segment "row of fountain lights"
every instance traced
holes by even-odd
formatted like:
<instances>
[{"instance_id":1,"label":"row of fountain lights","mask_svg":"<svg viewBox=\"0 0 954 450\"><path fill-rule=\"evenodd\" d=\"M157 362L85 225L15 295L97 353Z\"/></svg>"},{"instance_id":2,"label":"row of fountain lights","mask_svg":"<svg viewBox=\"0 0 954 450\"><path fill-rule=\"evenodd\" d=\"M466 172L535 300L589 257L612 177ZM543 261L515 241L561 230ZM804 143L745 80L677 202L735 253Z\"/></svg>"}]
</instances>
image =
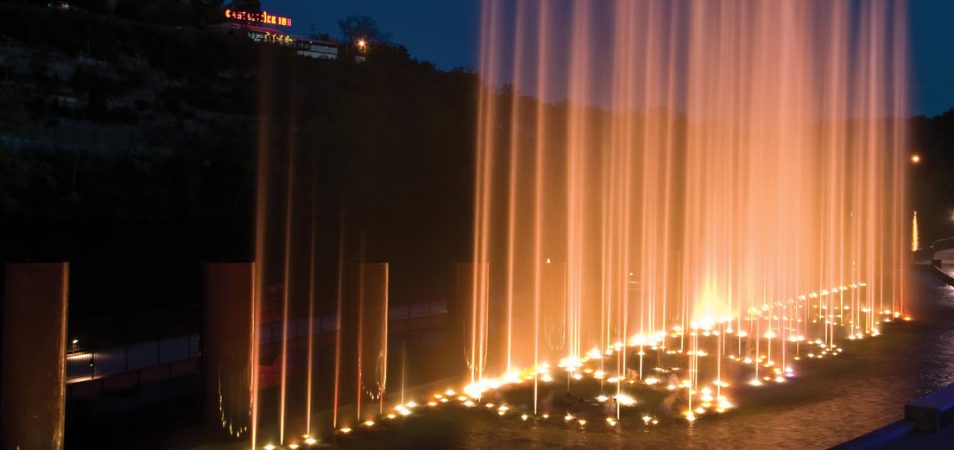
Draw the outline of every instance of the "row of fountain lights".
<instances>
[{"instance_id":1,"label":"row of fountain lights","mask_svg":"<svg viewBox=\"0 0 954 450\"><path fill-rule=\"evenodd\" d=\"M549 363L543 362L535 370L513 371L501 378L486 378L467 386L460 392L450 389L435 394L423 405L413 401L396 405L388 413L381 416L379 420L395 420L408 416L421 407L436 408L449 403L471 408L482 406L502 417L510 414L513 408L505 403L481 402L483 395L509 385L519 384L537 379L545 383L554 382ZM649 387L663 383L659 378L652 376L639 380L616 376L609 378L604 370L587 367L587 363L621 352L624 346L623 342L616 342L601 353L598 348L591 349L582 358L569 357L559 360L558 367L566 371L568 379L581 380L586 377L613 384L624 382L632 385L641 382ZM729 388L730 384L718 379L698 390L694 389L691 380L685 379L675 383L669 382L664 389L671 391L686 389L690 399L695 395L699 403L696 407L684 410L681 414L690 424L703 414L712 413L722 414L736 406L721 392L721 388ZM677 325L672 328L672 333L659 332L649 339L643 336L632 337L627 344L631 348L639 347L639 356L644 355L643 346L655 351L663 350L667 355L710 356L707 352L700 350L691 351L667 349L665 342L666 337L680 338L686 335L682 327ZM791 367L779 368L763 354L754 358L728 355L729 360L748 365L758 365L771 370L771 376L755 377L748 384L755 386L763 386L763 381L781 383L796 375ZM718 325L723 325L724 334L733 334L730 323L736 318L723 318L692 324L688 336L719 336ZM787 340L791 342L804 342L817 347L817 353L810 351L805 356L818 359L841 354L844 348L834 344L828 344L820 339L810 341L801 336L792 334ZM797 296L799 302L867 286L862 282ZM594 399L601 403L613 400L623 407L634 407L637 403L636 399L620 391L611 397L601 394ZM282 448L297 449L302 445L315 446L319 441L311 435L303 435L299 443L293 442ZM567 412L561 419L566 423L575 423L581 428L589 425L587 420ZM529 420L548 421L550 414L531 415L523 412L519 417L523 422ZM889 310L882 310L883 322L901 318L901 313ZM642 415L641 420L646 427L657 425L660 419L650 415ZM766 305L760 310L750 310L749 321L753 316L762 317L770 308ZM619 427L619 418L610 416L605 418L606 427ZM670 374L683 369L676 367L668 369L655 367L654 371L661 374ZM355 431L349 425L336 429L337 434L348 435ZM378 423L373 420L366 420L359 425L370 430ZM864 339L865 333L858 332L849 334L848 340ZM768 340L778 337L770 329L762 336ZM271 443L261 447L267 450L276 450L280 448ZM741 330L735 333L738 338L748 337L747 331ZM842 316L829 313L825 321L831 321ZM873 327L869 335L878 336L879 330ZM784 303L780 301L773 306L784 307ZM911 317L905 316L902 320L911 321ZM871 312L864 307L863 312Z\"/></svg>"}]
</instances>

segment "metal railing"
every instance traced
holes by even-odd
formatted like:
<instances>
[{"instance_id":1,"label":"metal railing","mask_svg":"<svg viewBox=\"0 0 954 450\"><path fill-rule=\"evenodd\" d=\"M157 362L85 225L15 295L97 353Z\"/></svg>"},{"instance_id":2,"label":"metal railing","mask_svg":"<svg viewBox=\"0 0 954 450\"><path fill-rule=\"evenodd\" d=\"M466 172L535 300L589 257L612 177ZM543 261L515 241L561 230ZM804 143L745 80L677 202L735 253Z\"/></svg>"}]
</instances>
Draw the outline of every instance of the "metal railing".
<instances>
[{"instance_id":1,"label":"metal railing","mask_svg":"<svg viewBox=\"0 0 954 450\"><path fill-rule=\"evenodd\" d=\"M123 346L91 351L81 351L68 354L66 358L66 382L71 383L95 379L198 357L200 353L200 339L198 334L141 342Z\"/></svg>"},{"instance_id":2,"label":"metal railing","mask_svg":"<svg viewBox=\"0 0 954 450\"><path fill-rule=\"evenodd\" d=\"M97 350L72 352L66 356L66 383L73 383L91 380L199 357L201 353L200 338L198 334L140 342L123 346ZM448 312L446 302L427 303L390 307L388 313L389 322L403 321L440 315ZM336 314L317 316L313 323L312 334L336 331L338 327ZM276 342L282 339L283 328L281 322L263 324L260 343ZM288 329L288 340L310 335L307 317L290 321Z\"/></svg>"},{"instance_id":3,"label":"metal railing","mask_svg":"<svg viewBox=\"0 0 954 450\"><path fill-rule=\"evenodd\" d=\"M446 314L448 311L446 302L433 302L399 306L389 306L388 317L389 322L408 320ZM309 322L307 318L294 319L288 323L288 339L293 339L319 333L336 331L338 327L337 322L337 314L317 316L313 323L313 331L309 333ZM281 322L274 322L263 325L260 337L260 344L282 341L283 326Z\"/></svg>"}]
</instances>

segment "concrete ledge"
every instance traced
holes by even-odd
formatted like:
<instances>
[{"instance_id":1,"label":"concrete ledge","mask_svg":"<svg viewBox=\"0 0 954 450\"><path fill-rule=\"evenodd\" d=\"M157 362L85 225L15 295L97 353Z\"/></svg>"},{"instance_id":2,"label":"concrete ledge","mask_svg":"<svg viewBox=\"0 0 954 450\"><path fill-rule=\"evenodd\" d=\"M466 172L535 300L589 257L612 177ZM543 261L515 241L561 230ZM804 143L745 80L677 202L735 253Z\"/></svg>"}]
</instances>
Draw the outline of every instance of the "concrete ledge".
<instances>
[{"instance_id":1,"label":"concrete ledge","mask_svg":"<svg viewBox=\"0 0 954 450\"><path fill-rule=\"evenodd\" d=\"M905 419L913 422L917 430L925 432L936 432L948 425L954 420L954 384L912 401L905 405Z\"/></svg>"},{"instance_id":2,"label":"concrete ledge","mask_svg":"<svg viewBox=\"0 0 954 450\"><path fill-rule=\"evenodd\" d=\"M906 403L904 410L904 419L873 431L846 442L833 447L836 450L860 450L875 449L899 444L918 436L934 436L954 421L954 384L946 387Z\"/></svg>"},{"instance_id":3,"label":"concrete ledge","mask_svg":"<svg viewBox=\"0 0 954 450\"><path fill-rule=\"evenodd\" d=\"M942 278L945 283L949 285L954 285L954 279L949 274L945 272L939 267L931 265L932 269L933 268L935 273L941 278Z\"/></svg>"},{"instance_id":4,"label":"concrete ledge","mask_svg":"<svg viewBox=\"0 0 954 450\"><path fill-rule=\"evenodd\" d=\"M851 440L830 448L833 450L862 450L877 449L893 443L915 431L915 427L914 423L908 420L901 420L863 435Z\"/></svg>"}]
</instances>

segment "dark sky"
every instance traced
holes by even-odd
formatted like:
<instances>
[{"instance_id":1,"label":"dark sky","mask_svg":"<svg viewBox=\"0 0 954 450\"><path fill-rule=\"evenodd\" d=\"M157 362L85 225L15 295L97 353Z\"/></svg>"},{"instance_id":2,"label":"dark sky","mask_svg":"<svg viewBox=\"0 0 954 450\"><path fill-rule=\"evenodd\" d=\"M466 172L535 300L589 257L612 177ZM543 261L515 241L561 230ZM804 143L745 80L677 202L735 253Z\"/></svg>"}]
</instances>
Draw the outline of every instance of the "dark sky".
<instances>
[{"instance_id":1,"label":"dark sky","mask_svg":"<svg viewBox=\"0 0 954 450\"><path fill-rule=\"evenodd\" d=\"M319 31L338 36L337 19L351 15L366 15L374 17L378 21L380 28L393 34L392 40L406 46L415 57L433 62L441 69L477 66L477 33L479 0L262 0L263 8L272 13L293 18L293 34L308 35L312 25ZM913 80L913 112L935 116L954 106L954 0L908 0L910 21Z\"/></svg>"}]
</instances>

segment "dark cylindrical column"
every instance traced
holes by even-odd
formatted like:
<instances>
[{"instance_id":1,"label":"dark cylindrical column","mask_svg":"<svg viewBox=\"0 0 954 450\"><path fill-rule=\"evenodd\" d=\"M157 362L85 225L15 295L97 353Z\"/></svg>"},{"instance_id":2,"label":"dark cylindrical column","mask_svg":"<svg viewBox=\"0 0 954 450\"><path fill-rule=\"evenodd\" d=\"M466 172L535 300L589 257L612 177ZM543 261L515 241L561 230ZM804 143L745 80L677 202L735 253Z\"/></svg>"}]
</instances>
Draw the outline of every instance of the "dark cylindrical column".
<instances>
[{"instance_id":1,"label":"dark cylindrical column","mask_svg":"<svg viewBox=\"0 0 954 450\"><path fill-rule=\"evenodd\" d=\"M210 428L217 434L239 438L248 435L250 423L250 401L252 372L256 367L251 360L254 286L255 264L250 262L235 263L207 263L203 265L205 299L204 332L202 336L203 356L203 372L205 380L206 417Z\"/></svg>"},{"instance_id":2,"label":"dark cylindrical column","mask_svg":"<svg viewBox=\"0 0 954 450\"><path fill-rule=\"evenodd\" d=\"M376 400L374 408L368 408L364 419L369 418L382 411L387 378L388 324L388 263L360 263L358 269L359 284L358 289L358 352L359 398L364 393L371 400Z\"/></svg>"},{"instance_id":3,"label":"dark cylindrical column","mask_svg":"<svg viewBox=\"0 0 954 450\"><path fill-rule=\"evenodd\" d=\"M68 263L25 263L6 265L4 296L2 395L0 399L0 441L3 449L62 449L64 436L65 388L65 358L67 325Z\"/></svg>"},{"instance_id":4,"label":"dark cylindrical column","mask_svg":"<svg viewBox=\"0 0 954 450\"><path fill-rule=\"evenodd\" d=\"M481 378L487 364L489 319L489 263L455 263L455 293L453 299L451 311L454 333L453 338L458 340L457 347L465 349L463 361L469 371L468 375L473 378Z\"/></svg>"}]
</instances>

